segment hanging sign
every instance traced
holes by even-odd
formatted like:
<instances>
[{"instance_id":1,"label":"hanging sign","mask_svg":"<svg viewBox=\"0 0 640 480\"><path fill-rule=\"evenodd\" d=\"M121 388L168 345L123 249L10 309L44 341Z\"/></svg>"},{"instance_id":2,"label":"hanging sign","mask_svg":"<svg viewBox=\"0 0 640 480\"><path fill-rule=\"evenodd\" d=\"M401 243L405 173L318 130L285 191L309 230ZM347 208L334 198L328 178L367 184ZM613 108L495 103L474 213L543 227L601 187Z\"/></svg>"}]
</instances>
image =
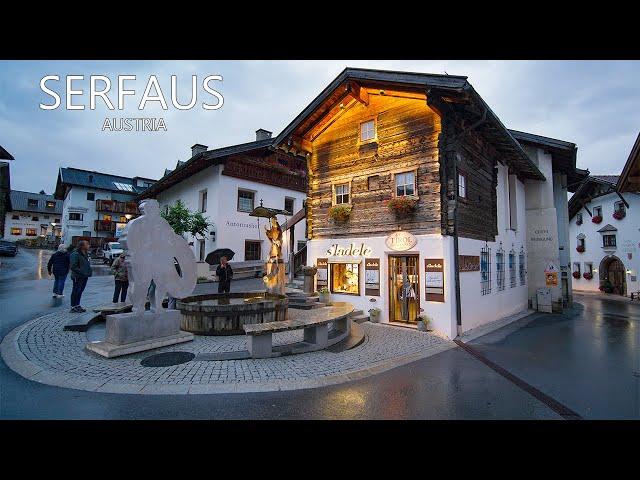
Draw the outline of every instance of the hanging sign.
<instances>
[{"instance_id":1,"label":"hanging sign","mask_svg":"<svg viewBox=\"0 0 640 480\"><path fill-rule=\"evenodd\" d=\"M328 287L328 258L318 258L316 262L317 270L317 289L319 290L323 287Z\"/></svg>"},{"instance_id":2,"label":"hanging sign","mask_svg":"<svg viewBox=\"0 0 640 480\"><path fill-rule=\"evenodd\" d=\"M429 301L444 302L444 259L440 258L436 259L425 259L425 300Z\"/></svg>"},{"instance_id":3,"label":"hanging sign","mask_svg":"<svg viewBox=\"0 0 640 480\"><path fill-rule=\"evenodd\" d=\"M365 260L365 295L376 296L380 296L380 258L369 258Z\"/></svg>"},{"instance_id":4,"label":"hanging sign","mask_svg":"<svg viewBox=\"0 0 640 480\"><path fill-rule=\"evenodd\" d=\"M480 271L480 256L463 255L459 255L459 259L458 263L459 267L459 272L469 272Z\"/></svg>"},{"instance_id":5,"label":"hanging sign","mask_svg":"<svg viewBox=\"0 0 640 480\"><path fill-rule=\"evenodd\" d=\"M388 248L395 251L404 251L412 249L417 243L417 239L414 235L409 232L405 231L398 231L394 232L386 238L385 242Z\"/></svg>"}]
</instances>

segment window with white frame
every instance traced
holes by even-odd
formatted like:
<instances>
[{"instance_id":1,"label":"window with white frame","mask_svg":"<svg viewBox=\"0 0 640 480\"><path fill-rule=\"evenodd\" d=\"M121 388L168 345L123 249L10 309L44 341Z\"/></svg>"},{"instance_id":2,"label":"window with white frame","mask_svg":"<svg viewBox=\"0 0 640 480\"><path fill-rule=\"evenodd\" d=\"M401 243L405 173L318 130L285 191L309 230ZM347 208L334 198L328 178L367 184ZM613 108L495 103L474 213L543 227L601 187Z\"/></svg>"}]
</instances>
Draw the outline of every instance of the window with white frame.
<instances>
[{"instance_id":1,"label":"window with white frame","mask_svg":"<svg viewBox=\"0 0 640 480\"><path fill-rule=\"evenodd\" d=\"M602 217L602 207L598 206L593 208L593 217L598 217L596 216Z\"/></svg>"},{"instance_id":2,"label":"window with white frame","mask_svg":"<svg viewBox=\"0 0 640 480\"><path fill-rule=\"evenodd\" d=\"M592 274L593 272L593 264L590 262L585 262L584 267L584 272L587 273Z\"/></svg>"},{"instance_id":3,"label":"window with white frame","mask_svg":"<svg viewBox=\"0 0 640 480\"><path fill-rule=\"evenodd\" d=\"M343 184L336 184L334 187L334 204L350 204L350 185L348 182Z\"/></svg>"},{"instance_id":4,"label":"window with white frame","mask_svg":"<svg viewBox=\"0 0 640 480\"><path fill-rule=\"evenodd\" d=\"M415 172L403 172L395 175L396 192L396 196L413 196L415 193Z\"/></svg>"},{"instance_id":5,"label":"window with white frame","mask_svg":"<svg viewBox=\"0 0 640 480\"><path fill-rule=\"evenodd\" d=\"M371 120L367 121L360 124L360 142L366 142L375 139L375 120Z\"/></svg>"},{"instance_id":6,"label":"window with white frame","mask_svg":"<svg viewBox=\"0 0 640 480\"><path fill-rule=\"evenodd\" d=\"M624 215L626 213L625 209L625 205L624 202L620 201L616 201L614 205L614 212L618 212Z\"/></svg>"},{"instance_id":7,"label":"window with white frame","mask_svg":"<svg viewBox=\"0 0 640 480\"><path fill-rule=\"evenodd\" d=\"M574 262L573 265L573 272L577 272L579 276L581 272L581 267L579 262Z\"/></svg>"},{"instance_id":8,"label":"window with white frame","mask_svg":"<svg viewBox=\"0 0 640 480\"><path fill-rule=\"evenodd\" d=\"M616 235L614 234L606 234L608 235L603 235L603 247L616 247Z\"/></svg>"},{"instance_id":9,"label":"window with white frame","mask_svg":"<svg viewBox=\"0 0 640 480\"><path fill-rule=\"evenodd\" d=\"M466 175L463 173L458 172L458 196L462 198L466 198L466 188L467 182Z\"/></svg>"},{"instance_id":10,"label":"window with white frame","mask_svg":"<svg viewBox=\"0 0 640 480\"><path fill-rule=\"evenodd\" d=\"M254 206L255 192L247 190L238 190L237 210L241 212L246 212L250 213L254 210Z\"/></svg>"},{"instance_id":11,"label":"window with white frame","mask_svg":"<svg viewBox=\"0 0 640 480\"><path fill-rule=\"evenodd\" d=\"M205 212L207 211L207 204L208 196L207 189L206 189L199 191L199 202L200 212L204 213Z\"/></svg>"}]
</instances>

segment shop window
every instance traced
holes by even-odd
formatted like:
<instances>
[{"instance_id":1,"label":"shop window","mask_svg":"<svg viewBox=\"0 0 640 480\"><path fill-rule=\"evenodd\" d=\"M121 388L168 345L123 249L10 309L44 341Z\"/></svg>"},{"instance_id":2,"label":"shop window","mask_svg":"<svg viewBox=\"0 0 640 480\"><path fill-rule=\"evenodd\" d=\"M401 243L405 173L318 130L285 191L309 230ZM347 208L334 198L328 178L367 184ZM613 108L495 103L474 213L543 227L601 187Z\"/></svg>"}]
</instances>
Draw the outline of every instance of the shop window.
<instances>
[{"instance_id":1,"label":"shop window","mask_svg":"<svg viewBox=\"0 0 640 480\"><path fill-rule=\"evenodd\" d=\"M510 286L511 288L515 287L517 283L516 278L515 257L515 253L513 250L509 253L508 264L510 276Z\"/></svg>"},{"instance_id":2,"label":"shop window","mask_svg":"<svg viewBox=\"0 0 640 480\"><path fill-rule=\"evenodd\" d=\"M466 175L462 173L458 173L458 196L462 198L466 198L466 186L467 182Z\"/></svg>"},{"instance_id":3,"label":"shop window","mask_svg":"<svg viewBox=\"0 0 640 480\"><path fill-rule=\"evenodd\" d=\"M33 199L29 198L28 201L28 207L33 207L37 208L38 206L38 201L37 199Z\"/></svg>"},{"instance_id":4,"label":"shop window","mask_svg":"<svg viewBox=\"0 0 640 480\"><path fill-rule=\"evenodd\" d=\"M37 233L35 228L27 228L25 233L27 237L28 236L37 236Z\"/></svg>"},{"instance_id":5,"label":"shop window","mask_svg":"<svg viewBox=\"0 0 640 480\"><path fill-rule=\"evenodd\" d=\"M250 213L254 210L254 206L255 192L247 190L238 190L238 195L237 210L240 212L246 212Z\"/></svg>"},{"instance_id":6,"label":"shop window","mask_svg":"<svg viewBox=\"0 0 640 480\"><path fill-rule=\"evenodd\" d=\"M482 295L491 294L491 249L485 246L481 251L480 261L481 273L481 289Z\"/></svg>"},{"instance_id":7,"label":"shop window","mask_svg":"<svg viewBox=\"0 0 640 480\"><path fill-rule=\"evenodd\" d=\"M415 193L415 172L404 172L406 173L395 174L396 196L413 196Z\"/></svg>"},{"instance_id":8,"label":"shop window","mask_svg":"<svg viewBox=\"0 0 640 480\"><path fill-rule=\"evenodd\" d=\"M365 122L361 123L360 128L360 138L361 142L365 142L369 141L374 140L376 135L375 132L375 120L370 120Z\"/></svg>"},{"instance_id":9,"label":"shop window","mask_svg":"<svg viewBox=\"0 0 640 480\"><path fill-rule=\"evenodd\" d=\"M208 194L206 189L199 192L199 202L200 212L203 213L207 211L207 204Z\"/></svg>"},{"instance_id":10,"label":"shop window","mask_svg":"<svg viewBox=\"0 0 640 480\"><path fill-rule=\"evenodd\" d=\"M82 221L83 219L83 215L82 213L70 212L69 215L69 220L74 221L74 220L78 221Z\"/></svg>"},{"instance_id":11,"label":"shop window","mask_svg":"<svg viewBox=\"0 0 640 480\"><path fill-rule=\"evenodd\" d=\"M616 247L616 235L603 235L603 247Z\"/></svg>"},{"instance_id":12,"label":"shop window","mask_svg":"<svg viewBox=\"0 0 640 480\"><path fill-rule=\"evenodd\" d=\"M358 263L330 263L331 273L331 292L336 293L356 295L360 295L360 271Z\"/></svg>"},{"instance_id":13,"label":"shop window","mask_svg":"<svg viewBox=\"0 0 640 480\"><path fill-rule=\"evenodd\" d=\"M497 290L500 291L504 290L505 286L505 267L504 252L502 248L499 248L496 253L497 282Z\"/></svg>"},{"instance_id":14,"label":"shop window","mask_svg":"<svg viewBox=\"0 0 640 480\"><path fill-rule=\"evenodd\" d=\"M519 253L519 269L520 285L522 286L526 284L526 279L525 258L525 254L523 250Z\"/></svg>"},{"instance_id":15,"label":"shop window","mask_svg":"<svg viewBox=\"0 0 640 480\"><path fill-rule=\"evenodd\" d=\"M284 204L284 210L290 213L291 214L295 213L294 212L295 199L290 197L285 197Z\"/></svg>"},{"instance_id":16,"label":"shop window","mask_svg":"<svg viewBox=\"0 0 640 480\"><path fill-rule=\"evenodd\" d=\"M11 235L20 235L22 234L22 230L21 228L13 227L11 229Z\"/></svg>"},{"instance_id":17,"label":"shop window","mask_svg":"<svg viewBox=\"0 0 640 480\"><path fill-rule=\"evenodd\" d=\"M93 192L87 192L87 200L90 201L94 201L95 199L95 193Z\"/></svg>"},{"instance_id":18,"label":"shop window","mask_svg":"<svg viewBox=\"0 0 640 480\"><path fill-rule=\"evenodd\" d=\"M245 240L245 261L255 261L261 259L261 241L255 241Z\"/></svg>"},{"instance_id":19,"label":"shop window","mask_svg":"<svg viewBox=\"0 0 640 480\"><path fill-rule=\"evenodd\" d=\"M350 186L349 182L344 184L340 184L334 185L334 205L341 204L350 204Z\"/></svg>"}]
</instances>

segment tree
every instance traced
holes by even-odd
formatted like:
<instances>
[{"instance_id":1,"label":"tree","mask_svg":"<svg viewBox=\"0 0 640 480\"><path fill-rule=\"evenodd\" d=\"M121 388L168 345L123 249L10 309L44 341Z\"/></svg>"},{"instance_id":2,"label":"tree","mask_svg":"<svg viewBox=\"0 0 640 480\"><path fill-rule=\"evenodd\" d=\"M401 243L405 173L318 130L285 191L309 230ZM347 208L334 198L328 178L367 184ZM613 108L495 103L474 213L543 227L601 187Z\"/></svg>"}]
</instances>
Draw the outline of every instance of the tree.
<instances>
[{"instance_id":1,"label":"tree","mask_svg":"<svg viewBox=\"0 0 640 480\"><path fill-rule=\"evenodd\" d=\"M181 200L177 200L174 204L161 212L161 216L166 220L173 229L175 233L182 236L186 233L188 233L195 237L199 236L204 237L212 224L208 222L208 218L203 216L200 212L191 212L184 204Z\"/></svg>"}]
</instances>

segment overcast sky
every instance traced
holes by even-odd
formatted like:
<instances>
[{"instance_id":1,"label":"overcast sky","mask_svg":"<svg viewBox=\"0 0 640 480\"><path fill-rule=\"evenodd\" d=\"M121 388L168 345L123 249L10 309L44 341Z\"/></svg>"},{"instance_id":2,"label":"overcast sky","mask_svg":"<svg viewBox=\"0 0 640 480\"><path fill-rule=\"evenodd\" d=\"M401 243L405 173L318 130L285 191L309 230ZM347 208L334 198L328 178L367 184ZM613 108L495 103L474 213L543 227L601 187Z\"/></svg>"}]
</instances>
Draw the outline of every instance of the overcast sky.
<instances>
[{"instance_id":1,"label":"overcast sky","mask_svg":"<svg viewBox=\"0 0 640 480\"><path fill-rule=\"evenodd\" d=\"M199 143L215 148L255 140L255 130L262 128L278 133L336 76L347 66L459 75L465 76L507 127L573 142L578 145L578 167L587 168L594 174L619 174L640 129L640 62L513 61L191 61L27 62L0 62L0 142L17 160L10 165L12 189L53 192L60 166L75 167L128 176L161 177L165 168L174 168L177 161L189 159L191 145ZM48 86L63 96L63 107L50 111L40 110L39 103L52 103L52 98L40 90L40 79L46 75L84 75L87 80L75 82L74 87L88 90L89 75L107 75L112 81L111 101L117 105L117 75L136 75L137 81L127 83L128 88L134 87L137 95L125 98L125 111L111 111L99 100L96 110L64 110L64 82L48 82ZM167 127L167 132L102 132L105 117L163 117ZM141 113L137 107L150 75L157 75L170 108L166 112L152 102ZM178 75L179 99L184 104L189 100L191 75L198 75L198 103L189 111L178 111L170 105L170 77ZM210 82L224 97L224 106L218 110L203 110L201 102L216 103L202 88L201 83L207 75L223 75L223 82ZM89 105L89 96L74 97L74 104Z\"/></svg>"}]
</instances>

